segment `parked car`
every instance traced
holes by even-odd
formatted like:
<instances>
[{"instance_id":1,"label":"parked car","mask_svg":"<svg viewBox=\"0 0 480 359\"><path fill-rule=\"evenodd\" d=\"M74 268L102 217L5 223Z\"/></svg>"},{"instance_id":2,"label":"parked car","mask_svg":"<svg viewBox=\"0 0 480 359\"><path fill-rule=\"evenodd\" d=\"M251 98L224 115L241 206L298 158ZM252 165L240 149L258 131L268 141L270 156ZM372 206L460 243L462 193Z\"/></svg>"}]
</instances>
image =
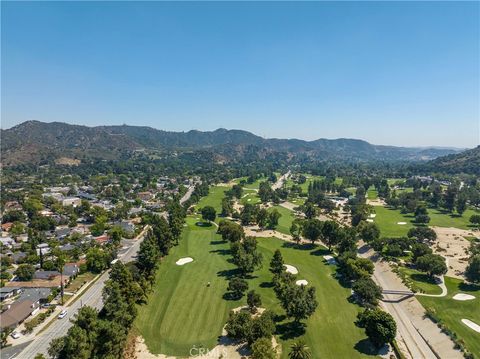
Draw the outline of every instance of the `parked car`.
<instances>
[{"instance_id":1,"label":"parked car","mask_svg":"<svg viewBox=\"0 0 480 359\"><path fill-rule=\"evenodd\" d=\"M20 334L19 333L14 331L14 332L11 333L11 337L14 339L16 339L20 338Z\"/></svg>"},{"instance_id":2,"label":"parked car","mask_svg":"<svg viewBox=\"0 0 480 359\"><path fill-rule=\"evenodd\" d=\"M67 315L67 311L65 308L64 311L63 309L59 315L58 314L58 319L62 319Z\"/></svg>"}]
</instances>

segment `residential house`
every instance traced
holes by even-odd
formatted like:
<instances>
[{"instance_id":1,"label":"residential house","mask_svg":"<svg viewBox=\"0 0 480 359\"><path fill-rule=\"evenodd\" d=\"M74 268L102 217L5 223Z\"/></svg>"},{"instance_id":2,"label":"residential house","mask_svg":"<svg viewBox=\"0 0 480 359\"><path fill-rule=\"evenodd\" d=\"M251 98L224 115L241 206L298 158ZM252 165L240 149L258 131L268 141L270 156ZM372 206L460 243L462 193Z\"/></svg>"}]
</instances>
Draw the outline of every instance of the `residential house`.
<instances>
[{"instance_id":1,"label":"residential house","mask_svg":"<svg viewBox=\"0 0 480 359\"><path fill-rule=\"evenodd\" d=\"M13 226L13 222L6 222L1 225L2 230L6 232L9 232L12 226Z\"/></svg>"},{"instance_id":2,"label":"residential house","mask_svg":"<svg viewBox=\"0 0 480 359\"><path fill-rule=\"evenodd\" d=\"M40 253L43 255L50 253L50 249L48 244L46 243L40 243L37 247L36 249L37 255L40 255Z\"/></svg>"},{"instance_id":3,"label":"residential house","mask_svg":"<svg viewBox=\"0 0 480 359\"><path fill-rule=\"evenodd\" d=\"M0 329L14 328L20 324L31 315L36 313L39 309L39 305L34 302L30 300L23 300L25 301L16 302L8 306L7 310L6 310L0 314Z\"/></svg>"},{"instance_id":4,"label":"residential house","mask_svg":"<svg viewBox=\"0 0 480 359\"><path fill-rule=\"evenodd\" d=\"M0 289L0 301L2 302L7 299L11 298L21 293L22 289L18 287L3 287L1 288Z\"/></svg>"},{"instance_id":5,"label":"residential house","mask_svg":"<svg viewBox=\"0 0 480 359\"><path fill-rule=\"evenodd\" d=\"M8 211L17 210L21 210L23 209L19 202L15 201L7 201L5 204L4 208L5 212Z\"/></svg>"},{"instance_id":6,"label":"residential house","mask_svg":"<svg viewBox=\"0 0 480 359\"><path fill-rule=\"evenodd\" d=\"M0 237L0 242L2 245L3 246L7 248L12 248L12 247L15 242L15 240L11 237L2 237L1 239Z\"/></svg>"}]
</instances>

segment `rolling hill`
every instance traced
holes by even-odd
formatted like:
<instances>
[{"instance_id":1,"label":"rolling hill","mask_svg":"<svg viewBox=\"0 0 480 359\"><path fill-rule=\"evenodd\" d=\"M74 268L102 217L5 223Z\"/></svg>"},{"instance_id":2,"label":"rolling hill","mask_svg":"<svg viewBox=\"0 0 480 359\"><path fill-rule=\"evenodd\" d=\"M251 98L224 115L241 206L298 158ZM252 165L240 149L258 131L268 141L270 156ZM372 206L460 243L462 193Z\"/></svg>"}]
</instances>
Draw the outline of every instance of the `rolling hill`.
<instances>
[{"instance_id":1,"label":"rolling hill","mask_svg":"<svg viewBox=\"0 0 480 359\"><path fill-rule=\"evenodd\" d=\"M167 151L210 151L224 161L234 160L246 153L264 153L281 152L292 158L301 156L328 161L421 161L430 160L440 156L457 153L455 149L415 148L374 145L362 140L354 139L321 139L310 141L295 139L266 139L242 130L218 129L214 131L203 131L174 132L158 130L150 127L130 126L106 126L88 127L57 122L47 123L36 121L28 121L9 129L1 130L2 165L8 166L26 163L33 164L48 162L67 157L83 160L88 159L116 159L138 150Z\"/></svg>"}]
</instances>

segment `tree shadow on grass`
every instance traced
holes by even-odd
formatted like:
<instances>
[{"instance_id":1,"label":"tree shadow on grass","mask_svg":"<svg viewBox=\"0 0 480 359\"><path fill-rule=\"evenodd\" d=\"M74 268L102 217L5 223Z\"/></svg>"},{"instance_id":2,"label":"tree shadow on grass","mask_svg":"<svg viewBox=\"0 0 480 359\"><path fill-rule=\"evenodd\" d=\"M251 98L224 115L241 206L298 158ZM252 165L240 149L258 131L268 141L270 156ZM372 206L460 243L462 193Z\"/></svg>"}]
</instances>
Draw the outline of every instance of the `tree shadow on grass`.
<instances>
[{"instance_id":1,"label":"tree shadow on grass","mask_svg":"<svg viewBox=\"0 0 480 359\"><path fill-rule=\"evenodd\" d=\"M212 241L214 240L210 241L211 246L212 245L216 245L225 244L226 242L222 240Z\"/></svg>"},{"instance_id":2,"label":"tree shadow on grass","mask_svg":"<svg viewBox=\"0 0 480 359\"><path fill-rule=\"evenodd\" d=\"M426 283L434 285L438 285L439 283L433 278L432 278L426 274L418 273L412 273L411 275L411 279L415 281Z\"/></svg>"},{"instance_id":3,"label":"tree shadow on grass","mask_svg":"<svg viewBox=\"0 0 480 359\"><path fill-rule=\"evenodd\" d=\"M357 351L361 353L366 355L377 356L378 352L378 349L371 343L369 339L365 338L356 343L354 347Z\"/></svg>"},{"instance_id":4,"label":"tree shadow on grass","mask_svg":"<svg viewBox=\"0 0 480 359\"><path fill-rule=\"evenodd\" d=\"M231 254L231 250L229 249L219 249L215 250L211 250L208 252L213 253L218 253L220 255L225 255L223 256L229 255Z\"/></svg>"},{"instance_id":5,"label":"tree shadow on grass","mask_svg":"<svg viewBox=\"0 0 480 359\"><path fill-rule=\"evenodd\" d=\"M311 252L310 255L318 256L322 256L331 254L331 250L330 252L327 248L323 248L321 247Z\"/></svg>"},{"instance_id":6,"label":"tree shadow on grass","mask_svg":"<svg viewBox=\"0 0 480 359\"><path fill-rule=\"evenodd\" d=\"M236 296L234 293L230 292L225 292L222 297L224 300L231 301L237 301L241 299L243 297L241 296Z\"/></svg>"},{"instance_id":7,"label":"tree shadow on grass","mask_svg":"<svg viewBox=\"0 0 480 359\"><path fill-rule=\"evenodd\" d=\"M307 243L299 244L292 242L283 242L282 247L285 248L291 248L301 250L312 250L316 248L316 246L315 244Z\"/></svg>"},{"instance_id":8,"label":"tree shadow on grass","mask_svg":"<svg viewBox=\"0 0 480 359\"><path fill-rule=\"evenodd\" d=\"M262 282L259 286L259 287L264 288L272 288L274 287L274 283L272 282Z\"/></svg>"},{"instance_id":9,"label":"tree shadow on grass","mask_svg":"<svg viewBox=\"0 0 480 359\"><path fill-rule=\"evenodd\" d=\"M462 283L458 285L460 286L458 288L462 291L464 291L469 292L467 291L473 292L480 291L480 285L470 284L463 282Z\"/></svg>"},{"instance_id":10,"label":"tree shadow on grass","mask_svg":"<svg viewBox=\"0 0 480 359\"><path fill-rule=\"evenodd\" d=\"M224 270L217 272L217 276L221 277L225 277L229 279L235 276L240 276L241 274L240 270L237 268L233 268L235 269Z\"/></svg>"},{"instance_id":11,"label":"tree shadow on grass","mask_svg":"<svg viewBox=\"0 0 480 359\"><path fill-rule=\"evenodd\" d=\"M282 340L288 340L296 338L301 336L305 334L306 330L305 329L305 324L303 323L297 323L293 321L291 322L283 323L277 325L276 330L277 334L279 335Z\"/></svg>"}]
</instances>

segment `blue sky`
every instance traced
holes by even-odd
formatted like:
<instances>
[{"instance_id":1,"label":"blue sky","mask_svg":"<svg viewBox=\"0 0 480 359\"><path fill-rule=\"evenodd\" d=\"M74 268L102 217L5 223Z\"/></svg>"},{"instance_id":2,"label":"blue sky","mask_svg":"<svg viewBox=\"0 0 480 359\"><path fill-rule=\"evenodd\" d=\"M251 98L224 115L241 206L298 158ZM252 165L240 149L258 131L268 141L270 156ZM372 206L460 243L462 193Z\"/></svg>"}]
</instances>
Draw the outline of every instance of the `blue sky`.
<instances>
[{"instance_id":1,"label":"blue sky","mask_svg":"<svg viewBox=\"0 0 480 359\"><path fill-rule=\"evenodd\" d=\"M480 60L479 56L480 6L478 2L366 2L358 3L336 2L210 2L206 3L192 2L2 2L1 107L2 128L7 128L27 120L56 121L88 125L118 124L145 125L167 130L212 130L220 127L245 129L266 137L314 139L347 137L364 139L375 144L472 147L479 144L480 98Z\"/></svg>"}]
</instances>

